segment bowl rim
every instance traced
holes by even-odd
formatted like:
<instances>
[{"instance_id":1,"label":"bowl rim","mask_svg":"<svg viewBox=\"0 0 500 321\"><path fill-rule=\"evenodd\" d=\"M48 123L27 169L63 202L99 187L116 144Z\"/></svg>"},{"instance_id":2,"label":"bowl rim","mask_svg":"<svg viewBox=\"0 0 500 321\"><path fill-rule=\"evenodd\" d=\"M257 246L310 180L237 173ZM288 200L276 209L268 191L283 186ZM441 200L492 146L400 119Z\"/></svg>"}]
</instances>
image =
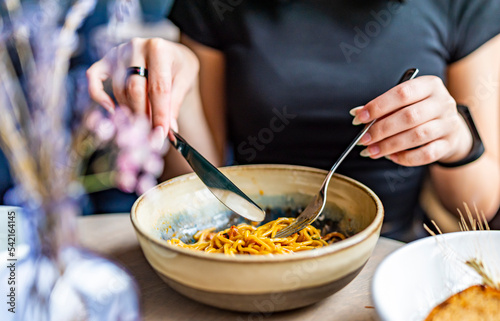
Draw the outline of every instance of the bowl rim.
<instances>
[{"instance_id":1,"label":"bowl rim","mask_svg":"<svg viewBox=\"0 0 500 321\"><path fill-rule=\"evenodd\" d=\"M393 320L389 318L392 314L388 313L394 309L394 305L388 306L383 299L379 292L383 284L386 284L387 280L382 280L381 275L389 266L394 264L395 257L397 257L404 253L413 251L417 248L425 246L439 246L438 242L449 242L457 239L458 238L468 238L478 234L487 234L500 235L500 230L473 230L471 231L459 231L446 233L442 234L432 235L410 242L390 253L377 267L370 283L370 295L374 305L377 314L381 320Z\"/></svg>"},{"instance_id":2,"label":"bowl rim","mask_svg":"<svg viewBox=\"0 0 500 321\"><path fill-rule=\"evenodd\" d=\"M207 253L200 251L195 251L169 244L165 240L151 236L148 232L142 230L138 225L137 219L135 215L138 207L145 198L147 194L165 186L171 185L181 181L199 179L195 173L189 173L165 181L152 188L140 196L134 203L130 212L130 218L135 231L140 236L157 245L175 253L203 259L215 261L226 261L234 263L264 263L302 260L320 257L343 251L356 245L367 239L375 233L380 232L384 216L384 210L382 202L379 198L369 187L358 181L343 175L335 173L335 177L367 192L376 205L377 211L373 220L367 227L354 235L346 239L324 247L309 251L304 251L287 255L239 255L231 256L220 253ZM295 165L277 164L257 164L253 165L237 165L221 167L219 168L222 172L226 172L246 170L258 170L267 169L289 171L291 170L296 171L320 174L326 175L328 171L311 167Z\"/></svg>"}]
</instances>

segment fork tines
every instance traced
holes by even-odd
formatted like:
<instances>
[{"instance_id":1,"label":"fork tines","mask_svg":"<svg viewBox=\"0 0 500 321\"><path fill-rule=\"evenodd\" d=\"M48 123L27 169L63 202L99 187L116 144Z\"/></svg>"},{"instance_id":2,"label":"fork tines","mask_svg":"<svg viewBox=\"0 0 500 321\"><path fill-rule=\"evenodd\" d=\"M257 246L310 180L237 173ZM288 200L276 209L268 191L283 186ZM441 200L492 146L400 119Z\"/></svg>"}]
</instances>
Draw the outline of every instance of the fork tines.
<instances>
[{"instance_id":1,"label":"fork tines","mask_svg":"<svg viewBox=\"0 0 500 321\"><path fill-rule=\"evenodd\" d=\"M276 233L275 237L277 238L281 238L286 237L295 233L301 230L306 226L308 225L313 221L309 219L310 220L305 220L301 222L296 222L292 223L292 224Z\"/></svg>"}]
</instances>

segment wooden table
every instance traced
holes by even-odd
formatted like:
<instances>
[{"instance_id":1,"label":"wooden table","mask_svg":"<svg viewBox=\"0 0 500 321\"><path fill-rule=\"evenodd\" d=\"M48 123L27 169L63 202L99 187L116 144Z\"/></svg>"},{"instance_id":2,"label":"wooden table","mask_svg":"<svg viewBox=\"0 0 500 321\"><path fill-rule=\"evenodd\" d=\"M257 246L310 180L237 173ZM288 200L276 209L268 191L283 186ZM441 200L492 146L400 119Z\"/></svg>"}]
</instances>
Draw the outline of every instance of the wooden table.
<instances>
[{"instance_id":1,"label":"wooden table","mask_svg":"<svg viewBox=\"0 0 500 321\"><path fill-rule=\"evenodd\" d=\"M234 321L253 320L330 320L355 321L377 320L376 315L370 295L370 284L376 267L387 255L403 245L403 243L381 237L373 254L360 274L345 288L328 298L311 306L292 311L276 313L269 315L230 312L201 304L182 296L167 286L155 273L144 257L140 248L128 214L107 214L103 215L86 216L79 218L78 224L80 239L84 246L117 262L123 266L131 273L138 283L141 292L140 296L143 319L148 321L161 320L230 320Z\"/></svg>"}]
</instances>

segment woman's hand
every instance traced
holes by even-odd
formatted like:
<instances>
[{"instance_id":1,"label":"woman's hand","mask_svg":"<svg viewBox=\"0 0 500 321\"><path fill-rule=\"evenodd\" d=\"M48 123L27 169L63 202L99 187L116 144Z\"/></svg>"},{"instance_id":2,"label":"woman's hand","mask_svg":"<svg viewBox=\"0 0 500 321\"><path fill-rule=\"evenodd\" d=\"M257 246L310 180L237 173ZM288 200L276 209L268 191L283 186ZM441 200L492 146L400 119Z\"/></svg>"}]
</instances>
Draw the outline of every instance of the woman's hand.
<instances>
[{"instance_id":1,"label":"woman's hand","mask_svg":"<svg viewBox=\"0 0 500 321\"><path fill-rule=\"evenodd\" d=\"M396 163L406 166L416 166L429 164L436 161L447 162L457 161L465 157L472 147L472 137L464 120L457 112L456 103L444 85L440 78L433 76L422 76L398 85L365 105L351 110L351 114L355 117L352 124L366 124L373 120L378 119L366 134L360 139L360 144L367 147L360 154L375 159L385 156Z\"/></svg>"},{"instance_id":2,"label":"woman's hand","mask_svg":"<svg viewBox=\"0 0 500 321\"><path fill-rule=\"evenodd\" d=\"M177 125L176 121L182 101L195 82L199 68L199 62L193 52L181 44L158 38L147 39L135 38L130 41L114 48L102 59L93 64L87 71L89 87L89 93L92 99L112 113L115 107L112 99L104 90L103 82L108 79L112 80L113 93L118 103L129 107L135 112L148 114L151 118L153 127L158 136L164 140L170 126L176 129ZM148 79L138 75L132 75L127 78L127 68L132 66L144 67L148 69Z\"/></svg>"}]
</instances>

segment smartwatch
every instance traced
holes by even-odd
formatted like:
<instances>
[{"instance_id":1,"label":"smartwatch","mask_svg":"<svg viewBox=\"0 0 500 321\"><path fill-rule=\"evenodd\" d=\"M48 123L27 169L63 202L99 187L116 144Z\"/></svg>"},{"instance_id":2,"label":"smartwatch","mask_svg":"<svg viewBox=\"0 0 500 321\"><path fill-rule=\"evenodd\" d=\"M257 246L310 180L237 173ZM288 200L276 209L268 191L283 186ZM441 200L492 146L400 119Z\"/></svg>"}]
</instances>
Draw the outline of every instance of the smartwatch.
<instances>
[{"instance_id":1,"label":"smartwatch","mask_svg":"<svg viewBox=\"0 0 500 321\"><path fill-rule=\"evenodd\" d=\"M441 166L450 168L462 166L470 163L476 160L484 153L485 149L470 112L468 107L464 105L457 104L457 110L462 117L465 121L469 129L473 140L472 147L470 151L466 157L458 161L449 163L437 162L436 163Z\"/></svg>"}]
</instances>

